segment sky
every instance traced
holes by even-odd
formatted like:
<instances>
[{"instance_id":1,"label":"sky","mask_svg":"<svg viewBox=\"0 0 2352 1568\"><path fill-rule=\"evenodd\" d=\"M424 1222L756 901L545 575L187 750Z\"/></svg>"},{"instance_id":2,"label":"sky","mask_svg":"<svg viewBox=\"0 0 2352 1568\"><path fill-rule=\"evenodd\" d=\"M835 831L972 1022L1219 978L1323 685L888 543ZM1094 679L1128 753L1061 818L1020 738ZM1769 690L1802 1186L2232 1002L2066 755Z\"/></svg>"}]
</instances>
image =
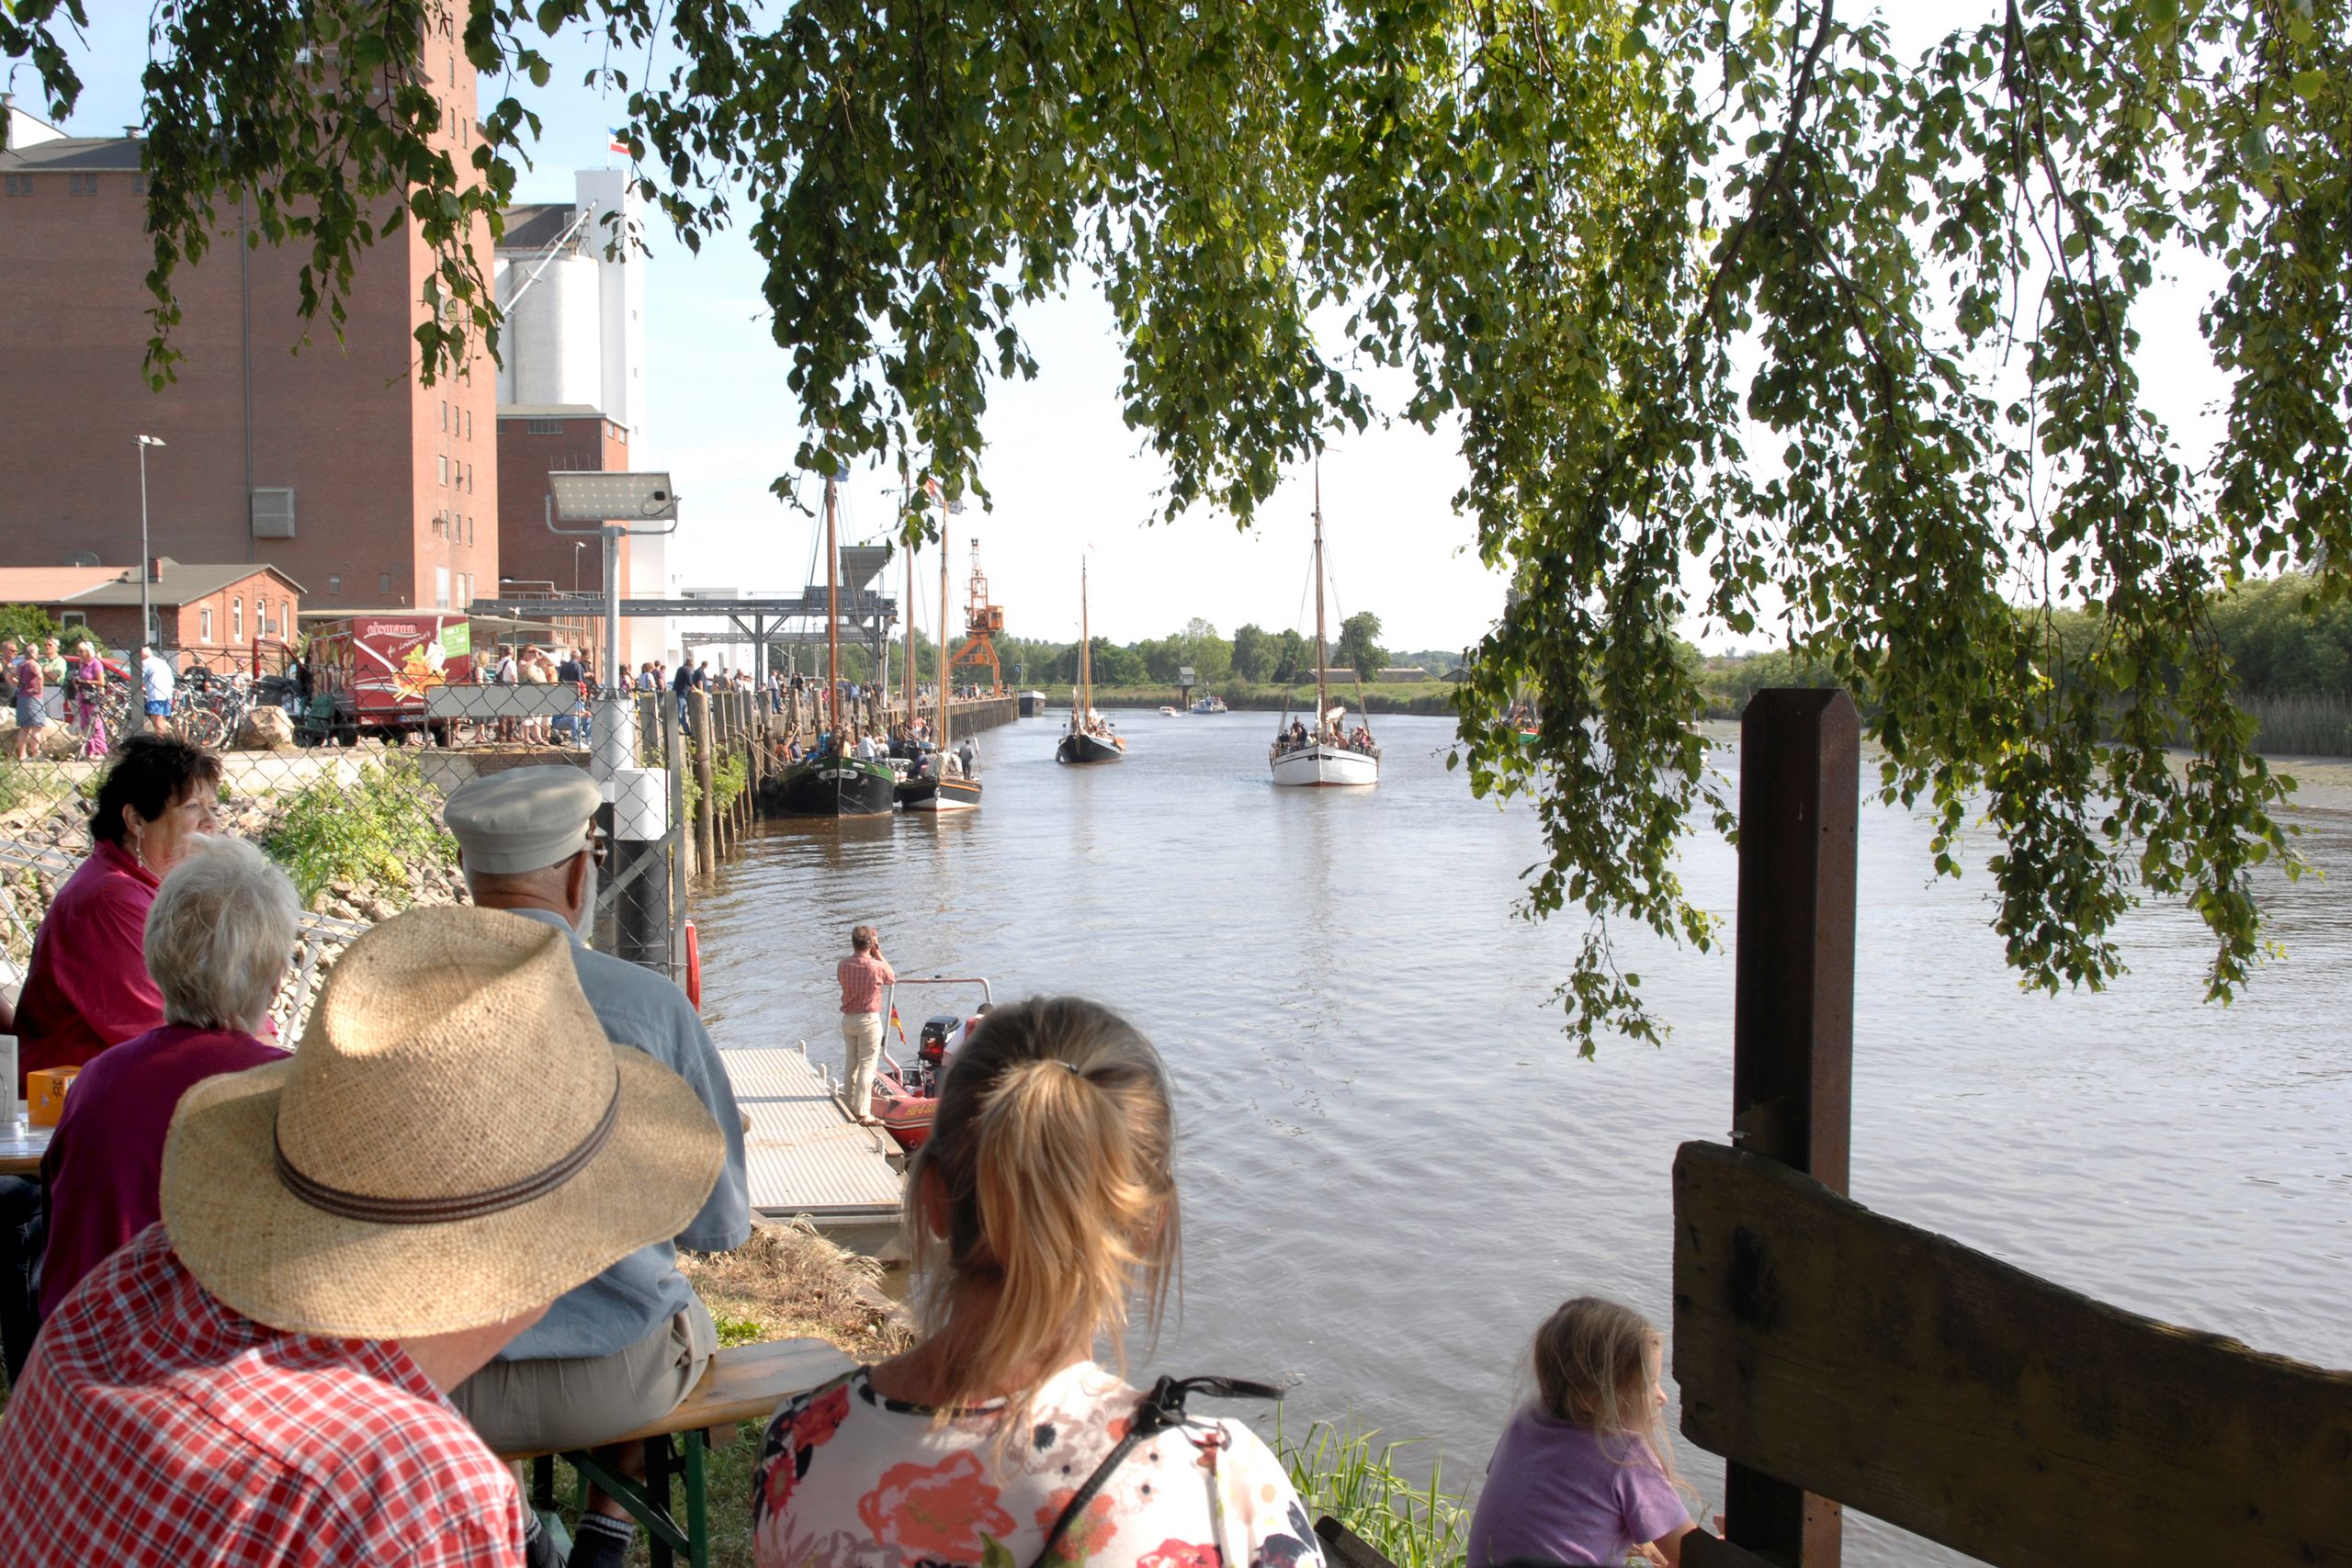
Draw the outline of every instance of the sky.
<instances>
[{"instance_id":1,"label":"sky","mask_svg":"<svg viewBox=\"0 0 2352 1568\"><path fill-rule=\"evenodd\" d=\"M1068 297L1032 310L1023 325L1041 370L1037 379L993 384L980 468L994 505L953 518L953 596L960 601L972 540L1013 635L1061 640L1078 635L1080 561L1088 562L1091 630L1121 641L1164 635L1199 615L1228 634L1238 624L1312 628L1308 563L1313 472L1295 470L1246 533L1203 506L1173 524L1152 524L1165 471L1118 413L1119 355L1107 305L1081 281ZM692 255L657 223L647 226L647 428L631 444L638 467L668 469L683 502L674 560L686 586L794 592L822 571L814 544L821 525L768 493L799 440L784 353L770 338L759 261L741 231L720 232ZM1474 527L1450 505L1465 470L1444 434L1377 426L1335 438L1320 471L1336 622L1341 614L1373 610L1391 649L1461 649L1482 637L1501 606L1502 580L1476 558ZM521 174L519 201L570 201L575 168L605 166L620 105L578 85L594 56L569 39L549 47L558 63L549 88L522 95L545 121L533 168ZM147 58L146 7L121 1L91 6L96 20L75 60L86 85L68 130L107 135L141 118L138 78ZM2142 313L2160 400L2179 428L2206 428L2213 378L2184 295ZM879 539L896 511L896 472L860 470L842 488L844 542ZM1896 44L1907 53L1951 26L1979 21L1998 9L1988 0L1907 0L1892 12ZM917 577L922 625L934 626L938 558L927 550Z\"/></svg>"}]
</instances>

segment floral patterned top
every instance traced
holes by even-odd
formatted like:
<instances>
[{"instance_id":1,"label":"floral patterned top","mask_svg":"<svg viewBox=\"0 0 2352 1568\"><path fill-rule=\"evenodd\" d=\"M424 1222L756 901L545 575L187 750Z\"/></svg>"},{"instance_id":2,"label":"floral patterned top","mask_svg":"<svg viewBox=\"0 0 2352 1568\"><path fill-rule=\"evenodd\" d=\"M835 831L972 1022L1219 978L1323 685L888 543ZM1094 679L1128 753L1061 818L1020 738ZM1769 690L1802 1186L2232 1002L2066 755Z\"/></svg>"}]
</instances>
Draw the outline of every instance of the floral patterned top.
<instances>
[{"instance_id":1,"label":"floral patterned top","mask_svg":"<svg viewBox=\"0 0 2352 1568\"><path fill-rule=\"evenodd\" d=\"M752 1493L757 1563L767 1568L1031 1568L1057 1517L1125 1432L1141 1394L1090 1360L1062 1370L1035 1393L1025 1438L998 1447L994 1404L936 1424L931 1409L877 1394L864 1368L786 1403L769 1423ZM1285 1472L1261 1438L1237 1421L1197 1418L1136 1445L1055 1548L1056 1568L1323 1568L1319 1545Z\"/></svg>"}]
</instances>

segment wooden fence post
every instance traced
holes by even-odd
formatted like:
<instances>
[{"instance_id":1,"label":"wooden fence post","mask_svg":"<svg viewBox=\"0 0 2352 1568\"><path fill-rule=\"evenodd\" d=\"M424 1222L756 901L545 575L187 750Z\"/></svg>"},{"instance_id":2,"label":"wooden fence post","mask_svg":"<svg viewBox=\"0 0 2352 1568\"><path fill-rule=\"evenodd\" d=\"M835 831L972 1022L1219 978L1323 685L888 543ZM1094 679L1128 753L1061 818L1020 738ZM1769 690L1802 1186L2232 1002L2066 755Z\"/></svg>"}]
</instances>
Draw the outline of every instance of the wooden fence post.
<instances>
[{"instance_id":1,"label":"wooden fence post","mask_svg":"<svg viewBox=\"0 0 2352 1568\"><path fill-rule=\"evenodd\" d=\"M688 692L687 726L692 750L692 763L697 788L695 828L699 869L707 875L717 869L716 816L711 705L707 692L696 690Z\"/></svg>"},{"instance_id":2,"label":"wooden fence post","mask_svg":"<svg viewBox=\"0 0 2352 1568\"><path fill-rule=\"evenodd\" d=\"M1854 705L1843 690L1770 689L1757 694L1742 714L1734 1056L1734 1139L1742 1149L1786 1163L1842 1194L1849 1181L1860 727ZM1797 1568L1839 1568L1842 1533L1839 1505L1735 1462L1725 1472L1727 1540Z\"/></svg>"}]
</instances>

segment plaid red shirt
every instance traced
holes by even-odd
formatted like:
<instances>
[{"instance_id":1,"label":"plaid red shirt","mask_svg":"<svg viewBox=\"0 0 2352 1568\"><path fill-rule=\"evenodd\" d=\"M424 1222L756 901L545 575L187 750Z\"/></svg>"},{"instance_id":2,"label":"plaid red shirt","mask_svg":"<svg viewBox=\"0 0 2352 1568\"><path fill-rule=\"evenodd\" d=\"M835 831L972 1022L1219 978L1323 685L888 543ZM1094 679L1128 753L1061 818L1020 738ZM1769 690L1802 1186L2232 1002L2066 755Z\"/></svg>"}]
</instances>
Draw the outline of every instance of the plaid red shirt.
<instances>
[{"instance_id":1,"label":"plaid red shirt","mask_svg":"<svg viewBox=\"0 0 2352 1568\"><path fill-rule=\"evenodd\" d=\"M524 1517L512 1477L397 1344L284 1334L239 1315L208 1294L180 1263L158 1224L92 1272L47 1322L0 1427L0 1552L11 1568L63 1568L99 1563L133 1568L254 1568L368 1564L389 1568L521 1568Z\"/></svg>"},{"instance_id":2,"label":"plaid red shirt","mask_svg":"<svg viewBox=\"0 0 2352 1568\"><path fill-rule=\"evenodd\" d=\"M895 983L895 975L887 962L870 953L857 953L838 962L837 972L842 995L841 1010L843 1014L874 1013L879 1010L884 985Z\"/></svg>"}]
</instances>

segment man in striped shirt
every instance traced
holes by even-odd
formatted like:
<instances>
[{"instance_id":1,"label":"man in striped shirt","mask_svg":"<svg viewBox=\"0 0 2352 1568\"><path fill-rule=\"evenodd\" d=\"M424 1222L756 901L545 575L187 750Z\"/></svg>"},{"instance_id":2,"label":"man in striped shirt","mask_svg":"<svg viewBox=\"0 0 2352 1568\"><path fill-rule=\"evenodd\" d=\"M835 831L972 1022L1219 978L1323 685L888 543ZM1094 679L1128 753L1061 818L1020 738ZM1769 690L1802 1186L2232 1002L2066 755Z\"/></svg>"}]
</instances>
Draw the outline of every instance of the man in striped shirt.
<instances>
[{"instance_id":1,"label":"man in striped shirt","mask_svg":"<svg viewBox=\"0 0 2352 1568\"><path fill-rule=\"evenodd\" d=\"M895 984L895 974L880 952L878 935L872 926L860 924L852 931L853 953L840 962L837 971L841 990L842 1028L845 1050L844 1081L847 1108L861 1124L877 1125L871 1105L875 1077L883 1039L882 997L885 987Z\"/></svg>"}]
</instances>

